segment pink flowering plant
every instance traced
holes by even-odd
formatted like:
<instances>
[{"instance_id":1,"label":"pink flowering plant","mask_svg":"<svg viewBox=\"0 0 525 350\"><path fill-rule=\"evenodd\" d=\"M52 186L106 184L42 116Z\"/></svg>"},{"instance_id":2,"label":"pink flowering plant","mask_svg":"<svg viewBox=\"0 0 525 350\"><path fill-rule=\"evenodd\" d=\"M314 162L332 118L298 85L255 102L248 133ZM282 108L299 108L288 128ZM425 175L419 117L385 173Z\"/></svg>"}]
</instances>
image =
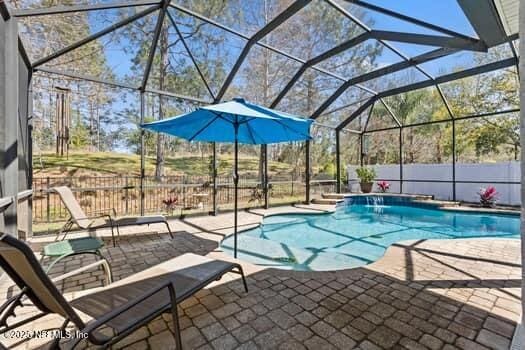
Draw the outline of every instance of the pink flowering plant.
<instances>
[{"instance_id":1,"label":"pink flowering plant","mask_svg":"<svg viewBox=\"0 0 525 350\"><path fill-rule=\"evenodd\" d=\"M481 188L478 193L479 197L480 204L485 207L493 207L499 198L499 194L496 190L494 186L489 186L486 188Z\"/></svg>"},{"instance_id":2,"label":"pink flowering plant","mask_svg":"<svg viewBox=\"0 0 525 350\"><path fill-rule=\"evenodd\" d=\"M169 214L173 214L173 213L177 206L178 202L178 199L175 195L174 197L170 197L166 199L162 200L163 203L165 207Z\"/></svg>"},{"instance_id":3,"label":"pink flowering plant","mask_svg":"<svg viewBox=\"0 0 525 350\"><path fill-rule=\"evenodd\" d=\"M386 181L381 181L377 183L378 189L379 187L380 192L384 193L388 191L390 187L390 184Z\"/></svg>"}]
</instances>

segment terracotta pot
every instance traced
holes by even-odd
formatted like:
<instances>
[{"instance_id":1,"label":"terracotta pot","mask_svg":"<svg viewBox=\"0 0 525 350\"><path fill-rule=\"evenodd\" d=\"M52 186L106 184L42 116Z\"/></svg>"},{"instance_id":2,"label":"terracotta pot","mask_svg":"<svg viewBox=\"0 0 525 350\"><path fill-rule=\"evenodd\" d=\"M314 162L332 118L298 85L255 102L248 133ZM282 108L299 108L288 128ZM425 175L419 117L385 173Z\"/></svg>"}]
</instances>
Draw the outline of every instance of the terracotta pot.
<instances>
[{"instance_id":1,"label":"terracotta pot","mask_svg":"<svg viewBox=\"0 0 525 350\"><path fill-rule=\"evenodd\" d=\"M364 193L370 193L372 191L373 183L374 182L367 182L365 183L361 182L360 184L361 192Z\"/></svg>"}]
</instances>

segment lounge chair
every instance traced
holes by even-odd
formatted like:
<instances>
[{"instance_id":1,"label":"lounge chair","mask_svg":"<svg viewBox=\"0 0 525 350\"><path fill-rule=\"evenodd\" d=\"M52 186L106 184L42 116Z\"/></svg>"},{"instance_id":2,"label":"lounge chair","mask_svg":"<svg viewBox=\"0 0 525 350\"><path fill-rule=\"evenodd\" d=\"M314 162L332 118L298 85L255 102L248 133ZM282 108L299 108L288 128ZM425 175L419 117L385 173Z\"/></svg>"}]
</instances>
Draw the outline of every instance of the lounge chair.
<instances>
[{"instance_id":1,"label":"lounge chair","mask_svg":"<svg viewBox=\"0 0 525 350\"><path fill-rule=\"evenodd\" d=\"M70 215L69 219L57 234L57 238L63 233L63 240L75 224L82 229L88 230L92 230L109 226L111 229L113 246L116 246L115 241L114 228L116 227L117 233L120 237L119 227L133 225L147 225L159 223L164 223L166 226L171 238L173 238L172 232L166 218L162 215L140 216L125 217L117 218L115 209L113 207L111 214L101 214L97 216L88 217L83 210L69 187L64 186L54 187L53 191L57 192L66 207Z\"/></svg>"},{"instance_id":2,"label":"lounge chair","mask_svg":"<svg viewBox=\"0 0 525 350\"><path fill-rule=\"evenodd\" d=\"M71 321L81 333L86 334L89 342L96 345L107 347L117 342L157 317L164 313L172 313L177 349L182 347L178 317L177 304L181 302L214 281L220 279L225 273L232 272L240 274L246 291L247 287L242 268L239 264L216 260L190 253L172 259L104 287L78 292L83 295L68 302L53 283L65 278L62 276L52 280L47 276L31 250L25 243L4 233L0 238L0 265L21 289L21 293L0 306L0 334L21 326L49 314L57 314L65 318L59 331L64 331ZM16 308L21 305L21 299L26 296L39 309L40 313L13 324L8 324L8 318L14 314ZM82 341L80 336L63 345L74 348ZM88 268L103 265L105 260L100 260L83 268L82 272ZM71 271L66 277L73 275L77 271ZM57 341L53 345L55 349L60 345Z\"/></svg>"}]
</instances>

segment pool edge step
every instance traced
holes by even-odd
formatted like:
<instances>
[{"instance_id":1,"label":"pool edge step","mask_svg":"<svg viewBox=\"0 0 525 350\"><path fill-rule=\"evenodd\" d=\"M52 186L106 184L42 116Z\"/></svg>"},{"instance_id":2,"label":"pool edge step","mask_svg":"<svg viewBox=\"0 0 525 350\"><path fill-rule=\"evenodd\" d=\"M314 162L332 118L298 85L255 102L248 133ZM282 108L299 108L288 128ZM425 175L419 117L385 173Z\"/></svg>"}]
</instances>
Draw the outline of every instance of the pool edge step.
<instances>
[{"instance_id":1,"label":"pool edge step","mask_svg":"<svg viewBox=\"0 0 525 350\"><path fill-rule=\"evenodd\" d=\"M324 198L324 196L323 194L323 198L315 198L311 200L312 205L313 204L330 205L334 205L338 202L344 199L342 198Z\"/></svg>"}]
</instances>

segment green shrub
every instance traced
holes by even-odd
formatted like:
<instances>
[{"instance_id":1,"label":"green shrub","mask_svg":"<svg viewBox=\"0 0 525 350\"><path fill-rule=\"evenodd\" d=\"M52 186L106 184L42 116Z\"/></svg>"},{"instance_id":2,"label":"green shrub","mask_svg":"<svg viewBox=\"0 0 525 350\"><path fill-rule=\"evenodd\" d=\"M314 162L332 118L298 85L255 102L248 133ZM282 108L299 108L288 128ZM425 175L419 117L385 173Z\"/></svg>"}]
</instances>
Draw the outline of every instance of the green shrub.
<instances>
[{"instance_id":1,"label":"green shrub","mask_svg":"<svg viewBox=\"0 0 525 350\"><path fill-rule=\"evenodd\" d=\"M325 164L323 168L323 172L326 174L328 174L332 177L335 177L336 173L336 166L332 162L328 162L330 163Z\"/></svg>"},{"instance_id":2,"label":"green shrub","mask_svg":"<svg viewBox=\"0 0 525 350\"><path fill-rule=\"evenodd\" d=\"M356 169L356 173L361 183L368 183L373 182L376 176L376 174L375 169L371 168L363 167Z\"/></svg>"}]
</instances>

